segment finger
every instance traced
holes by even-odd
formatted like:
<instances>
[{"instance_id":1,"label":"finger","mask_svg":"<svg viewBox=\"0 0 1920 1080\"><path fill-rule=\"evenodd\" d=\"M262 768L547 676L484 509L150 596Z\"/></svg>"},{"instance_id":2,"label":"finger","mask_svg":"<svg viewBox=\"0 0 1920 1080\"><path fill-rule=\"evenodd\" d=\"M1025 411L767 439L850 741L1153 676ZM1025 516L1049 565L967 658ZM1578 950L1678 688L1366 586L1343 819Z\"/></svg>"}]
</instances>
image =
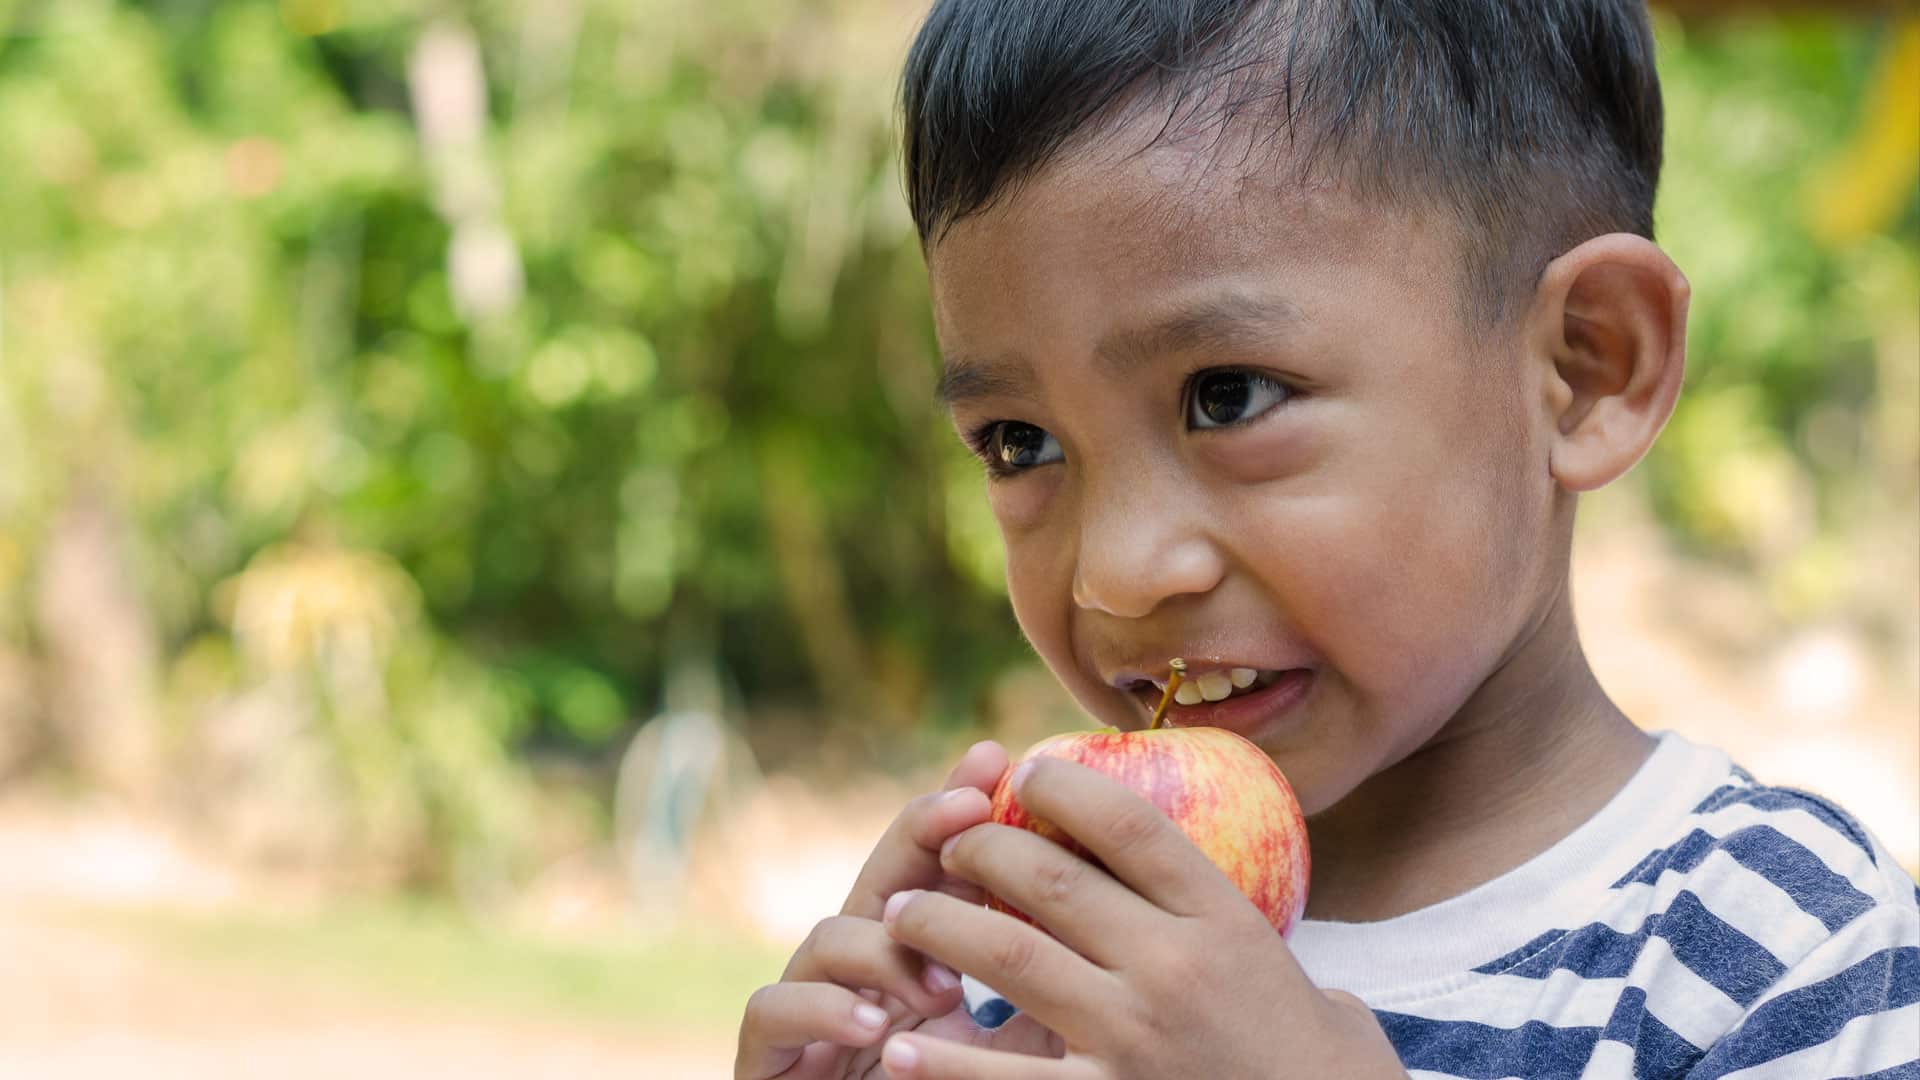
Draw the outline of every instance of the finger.
<instances>
[{"instance_id":1,"label":"finger","mask_svg":"<svg viewBox=\"0 0 1920 1080\"><path fill-rule=\"evenodd\" d=\"M841 915L819 922L794 956L781 980L785 982L832 982L853 990L880 990L902 1000L920 1017L941 1016L958 1006L961 994L957 975L893 940L880 922Z\"/></svg>"},{"instance_id":2,"label":"finger","mask_svg":"<svg viewBox=\"0 0 1920 1080\"><path fill-rule=\"evenodd\" d=\"M976 788L963 787L914 798L887 829L864 865L842 909L842 914L878 921L888 895L907 889L935 887L944 876L938 861L939 848L949 835L986 820L990 814L990 799Z\"/></svg>"},{"instance_id":3,"label":"finger","mask_svg":"<svg viewBox=\"0 0 1920 1080\"><path fill-rule=\"evenodd\" d=\"M953 836L942 849L942 865L950 873L978 883L1001 900L1029 916L1079 954L1106 968L1113 968L1120 952L1128 949L1154 930L1154 919L1166 916L1103 870L1059 844L1030 831L990 823L975 826Z\"/></svg>"},{"instance_id":4,"label":"finger","mask_svg":"<svg viewBox=\"0 0 1920 1080\"><path fill-rule=\"evenodd\" d=\"M819 982L783 982L761 987L748 1000L740 1034L735 1070L736 1077L768 1078L784 1072L813 1043L829 1043L852 1047L864 1047L879 1041L889 1022L887 1011L841 986Z\"/></svg>"},{"instance_id":5,"label":"finger","mask_svg":"<svg viewBox=\"0 0 1920 1080\"><path fill-rule=\"evenodd\" d=\"M943 875L938 863L938 849L949 835L987 819L991 811L990 791L1006 764L1005 752L994 742L981 742L970 748L948 777L948 785L943 791L914 798L888 828L865 863L842 909L842 914L878 920L888 896L900 890L938 887Z\"/></svg>"},{"instance_id":6,"label":"finger","mask_svg":"<svg viewBox=\"0 0 1920 1080\"><path fill-rule=\"evenodd\" d=\"M1075 762L1043 758L1030 761L1014 779L1016 799L1034 816L1054 823L1098 858L1112 876L1161 909L1180 915L1198 915L1214 909L1225 899L1244 905L1245 897L1162 809L1107 775Z\"/></svg>"},{"instance_id":7,"label":"finger","mask_svg":"<svg viewBox=\"0 0 1920 1080\"><path fill-rule=\"evenodd\" d=\"M998 743L991 740L983 740L970 747L950 772L943 785L943 790L970 787L978 788L990 795L1007 768L1009 761L1007 753Z\"/></svg>"},{"instance_id":8,"label":"finger","mask_svg":"<svg viewBox=\"0 0 1920 1080\"><path fill-rule=\"evenodd\" d=\"M1094 1061L1082 1057L1040 1058L918 1035L894 1035L887 1042L880 1058L889 1076L901 1080L1075 1080L1098 1080L1100 1074Z\"/></svg>"},{"instance_id":9,"label":"finger","mask_svg":"<svg viewBox=\"0 0 1920 1080\"><path fill-rule=\"evenodd\" d=\"M954 790L969 787L979 788L991 798L1008 769L1009 759L1004 748L993 740L983 740L972 745L950 772L943 785L943 790ZM936 886L942 891L973 903L984 903L984 895L976 885L965 881L949 879Z\"/></svg>"},{"instance_id":10,"label":"finger","mask_svg":"<svg viewBox=\"0 0 1920 1080\"><path fill-rule=\"evenodd\" d=\"M1116 978L1038 929L1001 912L970 904L937 892L913 891L890 897L886 911L887 927L893 938L957 970L967 972L990 985L1035 1019L1072 1041L1115 1013L1121 987Z\"/></svg>"}]
</instances>

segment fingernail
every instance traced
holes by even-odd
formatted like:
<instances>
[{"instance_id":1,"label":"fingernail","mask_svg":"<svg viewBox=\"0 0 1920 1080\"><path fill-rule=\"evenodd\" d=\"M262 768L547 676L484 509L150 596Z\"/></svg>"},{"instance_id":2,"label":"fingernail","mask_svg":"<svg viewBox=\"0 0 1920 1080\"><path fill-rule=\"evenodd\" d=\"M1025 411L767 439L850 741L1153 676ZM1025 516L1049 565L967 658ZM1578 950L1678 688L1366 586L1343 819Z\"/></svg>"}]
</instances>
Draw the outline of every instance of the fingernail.
<instances>
[{"instance_id":1,"label":"fingernail","mask_svg":"<svg viewBox=\"0 0 1920 1080\"><path fill-rule=\"evenodd\" d=\"M894 922L899 912L920 890L908 890L894 893L887 901L883 913L883 924L890 927Z\"/></svg>"},{"instance_id":2,"label":"fingernail","mask_svg":"<svg viewBox=\"0 0 1920 1080\"><path fill-rule=\"evenodd\" d=\"M884 1009L872 1004L863 1003L855 1007L854 1014L856 1021L860 1026L872 1030L878 1030L884 1027L889 1021L889 1015Z\"/></svg>"},{"instance_id":3,"label":"fingernail","mask_svg":"<svg viewBox=\"0 0 1920 1080\"><path fill-rule=\"evenodd\" d=\"M882 1060L890 1071L908 1070L916 1066L920 1058L920 1053L914 1045L898 1038L889 1041L883 1051Z\"/></svg>"},{"instance_id":4,"label":"fingernail","mask_svg":"<svg viewBox=\"0 0 1920 1080\"><path fill-rule=\"evenodd\" d=\"M1035 762L1031 760L1020 763L1015 769L1010 781L1010 787L1017 798L1022 795L1024 786L1034 767Z\"/></svg>"},{"instance_id":5,"label":"fingernail","mask_svg":"<svg viewBox=\"0 0 1920 1080\"><path fill-rule=\"evenodd\" d=\"M940 849L939 858L943 866L947 861L961 834L956 833L945 840Z\"/></svg>"},{"instance_id":6,"label":"fingernail","mask_svg":"<svg viewBox=\"0 0 1920 1080\"><path fill-rule=\"evenodd\" d=\"M944 791L936 801L941 804L946 804L957 800L976 790L969 787L961 787Z\"/></svg>"},{"instance_id":7,"label":"fingernail","mask_svg":"<svg viewBox=\"0 0 1920 1080\"><path fill-rule=\"evenodd\" d=\"M932 994L940 995L959 985L958 975L944 965L934 961L928 961L923 972L922 983Z\"/></svg>"}]
</instances>

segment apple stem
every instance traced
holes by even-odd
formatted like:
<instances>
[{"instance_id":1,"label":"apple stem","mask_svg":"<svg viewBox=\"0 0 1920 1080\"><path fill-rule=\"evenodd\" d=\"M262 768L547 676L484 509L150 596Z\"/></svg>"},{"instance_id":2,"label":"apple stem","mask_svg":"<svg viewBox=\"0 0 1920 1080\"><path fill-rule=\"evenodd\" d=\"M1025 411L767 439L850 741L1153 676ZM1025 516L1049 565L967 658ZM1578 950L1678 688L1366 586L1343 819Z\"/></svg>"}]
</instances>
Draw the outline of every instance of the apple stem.
<instances>
[{"instance_id":1,"label":"apple stem","mask_svg":"<svg viewBox=\"0 0 1920 1080\"><path fill-rule=\"evenodd\" d=\"M1148 730L1159 729L1163 724L1165 715L1173 701L1175 693L1184 680L1186 671L1185 661L1181 658L1175 658L1170 661L1170 671L1167 683L1160 701L1155 709Z\"/></svg>"}]
</instances>

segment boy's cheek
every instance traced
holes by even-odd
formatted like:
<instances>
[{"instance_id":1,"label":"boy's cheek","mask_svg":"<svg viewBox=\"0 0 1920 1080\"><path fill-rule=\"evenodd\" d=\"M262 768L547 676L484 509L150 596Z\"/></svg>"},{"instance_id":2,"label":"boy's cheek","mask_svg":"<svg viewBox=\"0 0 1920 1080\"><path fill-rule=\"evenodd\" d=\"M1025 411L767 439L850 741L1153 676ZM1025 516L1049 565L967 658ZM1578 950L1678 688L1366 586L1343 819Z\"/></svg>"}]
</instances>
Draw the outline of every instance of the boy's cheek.
<instances>
[{"instance_id":1,"label":"boy's cheek","mask_svg":"<svg viewBox=\"0 0 1920 1080\"><path fill-rule=\"evenodd\" d=\"M1264 423L1256 421L1245 430L1201 443L1198 456L1209 475L1236 485L1264 484L1312 474L1324 459L1327 442L1318 419L1308 412L1311 403L1303 401L1300 405L1285 404L1278 408L1292 411Z\"/></svg>"},{"instance_id":2,"label":"boy's cheek","mask_svg":"<svg viewBox=\"0 0 1920 1080\"><path fill-rule=\"evenodd\" d=\"M1046 510L1062 481L1063 468L1057 466L1043 466L1031 473L998 480L989 478L987 482L988 504L1010 548L1021 537L1036 531L1044 524Z\"/></svg>"},{"instance_id":3,"label":"boy's cheek","mask_svg":"<svg viewBox=\"0 0 1920 1080\"><path fill-rule=\"evenodd\" d=\"M1340 678L1322 689L1335 697L1348 696L1361 713L1426 713L1458 693L1480 660L1481 640L1499 636L1484 620L1489 608L1481 603L1501 591L1501 584L1488 580L1481 560L1469 554L1480 541L1463 542L1448 523L1396 512L1391 501L1357 496L1317 500L1265 519L1257 532L1287 538L1282 556L1268 556L1266 585L1288 620Z\"/></svg>"}]
</instances>

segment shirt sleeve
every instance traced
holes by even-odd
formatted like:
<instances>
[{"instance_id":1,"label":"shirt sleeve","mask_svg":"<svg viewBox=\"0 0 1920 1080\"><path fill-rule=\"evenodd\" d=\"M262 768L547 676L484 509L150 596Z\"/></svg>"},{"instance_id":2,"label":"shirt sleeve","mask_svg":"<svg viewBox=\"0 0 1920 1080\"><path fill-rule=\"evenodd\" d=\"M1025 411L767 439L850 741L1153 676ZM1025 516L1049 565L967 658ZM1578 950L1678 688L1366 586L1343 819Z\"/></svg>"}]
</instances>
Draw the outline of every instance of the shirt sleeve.
<instances>
[{"instance_id":1,"label":"shirt sleeve","mask_svg":"<svg viewBox=\"0 0 1920 1080\"><path fill-rule=\"evenodd\" d=\"M1805 955L1748 1008L1735 1026L1686 1074L1688 1080L1920 1080L1920 915L1902 905L1883 905L1863 914Z\"/></svg>"}]
</instances>

